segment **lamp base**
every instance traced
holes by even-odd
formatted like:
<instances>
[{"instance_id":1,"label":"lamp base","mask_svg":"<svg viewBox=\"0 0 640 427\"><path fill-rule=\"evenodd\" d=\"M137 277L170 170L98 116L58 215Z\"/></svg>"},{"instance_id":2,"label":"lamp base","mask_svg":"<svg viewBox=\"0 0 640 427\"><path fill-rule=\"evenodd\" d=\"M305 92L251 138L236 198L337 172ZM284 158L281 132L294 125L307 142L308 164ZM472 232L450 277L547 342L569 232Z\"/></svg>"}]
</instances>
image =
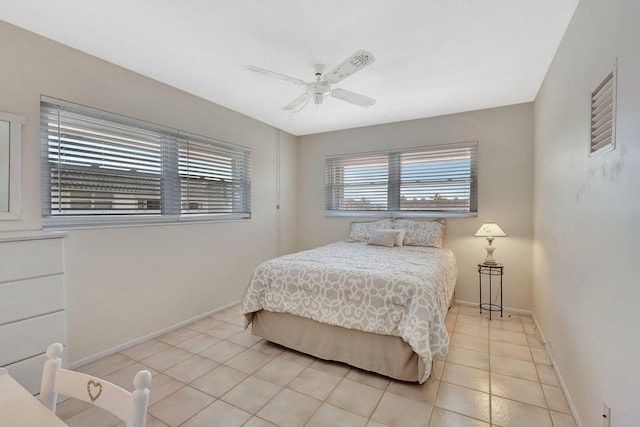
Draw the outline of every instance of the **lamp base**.
<instances>
[{"instance_id":1,"label":"lamp base","mask_svg":"<svg viewBox=\"0 0 640 427\"><path fill-rule=\"evenodd\" d=\"M489 242L489 245L485 246L486 253L487 253L486 257L483 263L489 265L496 265L497 263L493 255L494 249L495 251L495 247L491 244L493 239L489 240L488 238Z\"/></svg>"}]
</instances>

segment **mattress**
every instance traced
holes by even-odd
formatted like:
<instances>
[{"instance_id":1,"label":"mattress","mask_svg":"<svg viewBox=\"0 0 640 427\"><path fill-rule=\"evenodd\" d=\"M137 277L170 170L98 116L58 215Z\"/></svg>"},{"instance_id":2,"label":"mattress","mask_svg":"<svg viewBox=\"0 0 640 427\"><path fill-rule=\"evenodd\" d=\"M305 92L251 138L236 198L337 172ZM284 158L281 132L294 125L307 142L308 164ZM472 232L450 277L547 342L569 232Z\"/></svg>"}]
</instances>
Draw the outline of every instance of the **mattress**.
<instances>
[{"instance_id":1,"label":"mattress","mask_svg":"<svg viewBox=\"0 0 640 427\"><path fill-rule=\"evenodd\" d=\"M317 322L346 329L399 338L406 343L421 361L425 369L418 381L423 382L428 378L433 357L446 355L450 341L443 321L452 295L457 274L455 258L450 250L430 247L408 246L390 248L358 243L339 242L330 245L277 258L266 262L257 267L243 299L242 310L250 324L253 320L253 314L262 310L290 314Z\"/></svg>"}]
</instances>

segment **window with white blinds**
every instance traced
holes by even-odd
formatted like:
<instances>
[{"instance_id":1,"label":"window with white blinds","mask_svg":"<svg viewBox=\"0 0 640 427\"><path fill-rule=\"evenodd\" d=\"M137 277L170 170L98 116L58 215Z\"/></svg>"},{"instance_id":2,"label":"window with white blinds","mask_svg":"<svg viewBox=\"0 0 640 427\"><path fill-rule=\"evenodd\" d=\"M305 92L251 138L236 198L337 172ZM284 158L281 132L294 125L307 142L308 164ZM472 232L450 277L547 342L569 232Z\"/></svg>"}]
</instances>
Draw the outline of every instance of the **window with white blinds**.
<instances>
[{"instance_id":1,"label":"window with white blinds","mask_svg":"<svg viewBox=\"0 0 640 427\"><path fill-rule=\"evenodd\" d=\"M191 134L51 98L42 97L41 104L43 222L44 226L127 224L125 223L250 218L250 149Z\"/></svg>"},{"instance_id":2,"label":"window with white blinds","mask_svg":"<svg viewBox=\"0 0 640 427\"><path fill-rule=\"evenodd\" d=\"M328 215L379 215L405 217L413 216L464 217L477 215L477 142L461 143L402 150L334 156L326 158L326 210Z\"/></svg>"}]
</instances>

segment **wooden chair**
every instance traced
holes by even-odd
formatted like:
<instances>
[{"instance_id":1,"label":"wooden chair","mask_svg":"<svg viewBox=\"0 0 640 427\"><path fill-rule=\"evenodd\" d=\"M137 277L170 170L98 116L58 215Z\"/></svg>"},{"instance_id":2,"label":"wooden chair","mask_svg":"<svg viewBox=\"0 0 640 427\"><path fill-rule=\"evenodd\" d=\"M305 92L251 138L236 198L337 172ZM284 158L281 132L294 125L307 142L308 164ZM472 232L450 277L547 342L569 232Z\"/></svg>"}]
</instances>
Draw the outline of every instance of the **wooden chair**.
<instances>
[{"instance_id":1,"label":"wooden chair","mask_svg":"<svg viewBox=\"0 0 640 427\"><path fill-rule=\"evenodd\" d=\"M46 353L49 360L45 362L39 400L51 411L55 414L58 394L81 400L95 405L112 413L125 422L127 427L144 427L146 419L149 396L149 387L151 380L151 373L147 370L142 370L137 373L133 381L136 390L130 392L116 385L90 375L61 368L61 355L63 351L63 344L55 343L49 346Z\"/></svg>"}]
</instances>

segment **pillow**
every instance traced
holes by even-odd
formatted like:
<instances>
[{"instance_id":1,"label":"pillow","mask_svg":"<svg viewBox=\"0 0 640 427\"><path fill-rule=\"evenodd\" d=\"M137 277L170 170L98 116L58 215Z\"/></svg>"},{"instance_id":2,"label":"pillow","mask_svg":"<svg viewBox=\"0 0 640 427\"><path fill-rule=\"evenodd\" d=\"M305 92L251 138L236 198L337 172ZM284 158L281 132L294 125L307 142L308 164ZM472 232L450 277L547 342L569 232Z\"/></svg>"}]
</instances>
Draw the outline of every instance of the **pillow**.
<instances>
[{"instance_id":1,"label":"pillow","mask_svg":"<svg viewBox=\"0 0 640 427\"><path fill-rule=\"evenodd\" d=\"M402 229L406 231L403 244L411 246L424 246L441 248L445 229L445 220L443 219L428 221L420 221L404 219L394 220L393 229Z\"/></svg>"},{"instance_id":2,"label":"pillow","mask_svg":"<svg viewBox=\"0 0 640 427\"><path fill-rule=\"evenodd\" d=\"M381 229L379 230L373 230L370 234L368 241L368 245L373 245L389 247L394 247L396 243L397 238L400 234L398 230Z\"/></svg>"},{"instance_id":3,"label":"pillow","mask_svg":"<svg viewBox=\"0 0 640 427\"><path fill-rule=\"evenodd\" d=\"M383 219L383 220L364 222L352 222L348 239L349 242L364 242L368 241L371 232L375 229L392 229L392 221L389 219Z\"/></svg>"},{"instance_id":4,"label":"pillow","mask_svg":"<svg viewBox=\"0 0 640 427\"><path fill-rule=\"evenodd\" d=\"M395 246L402 247L403 245L404 238L406 233L406 230L390 230L386 229L381 231L392 231L397 233L396 241L395 242Z\"/></svg>"}]
</instances>

